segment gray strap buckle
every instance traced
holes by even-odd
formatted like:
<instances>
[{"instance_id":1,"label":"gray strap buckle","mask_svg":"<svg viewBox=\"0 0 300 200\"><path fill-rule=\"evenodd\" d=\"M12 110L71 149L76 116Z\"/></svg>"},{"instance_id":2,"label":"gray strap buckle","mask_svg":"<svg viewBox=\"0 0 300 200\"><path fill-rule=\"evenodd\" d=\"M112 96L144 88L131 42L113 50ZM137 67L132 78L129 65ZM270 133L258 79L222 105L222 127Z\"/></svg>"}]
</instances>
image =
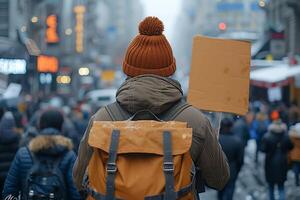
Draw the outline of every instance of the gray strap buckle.
<instances>
[{"instance_id":1,"label":"gray strap buckle","mask_svg":"<svg viewBox=\"0 0 300 200\"><path fill-rule=\"evenodd\" d=\"M174 166L173 162L164 162L163 165L163 170L166 172L173 172L174 170Z\"/></svg>"},{"instance_id":2,"label":"gray strap buckle","mask_svg":"<svg viewBox=\"0 0 300 200\"><path fill-rule=\"evenodd\" d=\"M106 168L107 173L114 173L118 170L117 169L116 163L107 163L107 170Z\"/></svg>"}]
</instances>

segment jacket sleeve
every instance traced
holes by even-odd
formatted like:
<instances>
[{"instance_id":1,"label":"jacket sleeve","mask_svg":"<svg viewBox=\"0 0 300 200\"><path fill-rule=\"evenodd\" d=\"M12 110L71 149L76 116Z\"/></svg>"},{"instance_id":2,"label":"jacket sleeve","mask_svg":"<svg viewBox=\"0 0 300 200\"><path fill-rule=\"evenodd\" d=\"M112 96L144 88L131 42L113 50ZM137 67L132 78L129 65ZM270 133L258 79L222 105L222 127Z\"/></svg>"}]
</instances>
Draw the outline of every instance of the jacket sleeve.
<instances>
[{"instance_id":1,"label":"jacket sleeve","mask_svg":"<svg viewBox=\"0 0 300 200\"><path fill-rule=\"evenodd\" d=\"M213 130L208 119L205 118L202 125L200 130L195 130L196 132L199 131L203 132L205 136L204 141L203 149L199 152L200 154L196 162L196 166L200 168L202 176L207 186L215 189L220 190L224 188L229 179L230 175L229 165L228 165L225 154L224 154L220 145L217 138L217 134ZM194 135L197 137L197 134ZM194 148L196 147L191 147Z\"/></svg>"},{"instance_id":2,"label":"jacket sleeve","mask_svg":"<svg viewBox=\"0 0 300 200\"><path fill-rule=\"evenodd\" d=\"M66 177L68 189L68 198L71 200L81 200L81 199L80 195L75 186L72 176L72 169L76 159L76 156L74 152L72 151L70 151L67 156L67 160L68 158L66 173L67 171Z\"/></svg>"},{"instance_id":3,"label":"jacket sleeve","mask_svg":"<svg viewBox=\"0 0 300 200\"><path fill-rule=\"evenodd\" d=\"M88 126L80 143L78 152L78 156L75 162L73 170L73 178L78 191L81 191L83 188L82 183L85 172L88 165L89 161L91 158L93 152L92 148L88 145L88 139L90 130L92 126L94 119L94 115L90 120Z\"/></svg>"},{"instance_id":4,"label":"jacket sleeve","mask_svg":"<svg viewBox=\"0 0 300 200\"><path fill-rule=\"evenodd\" d=\"M21 191L21 176L20 172L21 166L21 148L16 154L16 155L13 161L9 170L4 184L2 196L3 198L4 199L9 196L17 197L18 196L20 191Z\"/></svg>"}]
</instances>

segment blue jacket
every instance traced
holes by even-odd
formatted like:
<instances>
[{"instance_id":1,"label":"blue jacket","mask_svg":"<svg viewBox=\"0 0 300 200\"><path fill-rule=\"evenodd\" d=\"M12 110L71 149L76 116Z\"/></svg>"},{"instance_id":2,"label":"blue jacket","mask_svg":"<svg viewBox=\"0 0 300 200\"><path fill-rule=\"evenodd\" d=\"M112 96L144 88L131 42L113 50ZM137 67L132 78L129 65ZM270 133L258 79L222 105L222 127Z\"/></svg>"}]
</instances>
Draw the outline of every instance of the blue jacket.
<instances>
[{"instance_id":1,"label":"blue jacket","mask_svg":"<svg viewBox=\"0 0 300 200\"><path fill-rule=\"evenodd\" d=\"M72 177L72 169L76 158L76 154L72 150L73 146L71 140L63 136L59 135L39 135L31 140L28 147L23 147L19 149L10 168L5 182L2 196L4 200L9 195L16 197L21 193L21 197L25 192L26 176L33 164L29 150L34 153L38 156L57 156L64 155L59 165L60 169L65 176L65 181L67 188L68 199L73 200L81 199L79 194L74 185Z\"/></svg>"}]
</instances>

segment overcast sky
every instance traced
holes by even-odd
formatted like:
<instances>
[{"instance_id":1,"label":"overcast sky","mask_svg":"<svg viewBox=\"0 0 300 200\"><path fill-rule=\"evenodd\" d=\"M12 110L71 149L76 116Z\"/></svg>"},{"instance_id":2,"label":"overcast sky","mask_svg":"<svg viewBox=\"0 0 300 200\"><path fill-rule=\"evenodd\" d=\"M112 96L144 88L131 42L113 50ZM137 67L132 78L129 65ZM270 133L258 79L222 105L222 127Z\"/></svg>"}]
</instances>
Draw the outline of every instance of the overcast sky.
<instances>
[{"instance_id":1,"label":"overcast sky","mask_svg":"<svg viewBox=\"0 0 300 200\"><path fill-rule=\"evenodd\" d=\"M181 0L142 0L140 1L144 4L145 14L147 16L156 16L160 18L163 22L165 27L165 31L164 33L168 39L172 40L172 34L174 27L175 22L178 14L180 12Z\"/></svg>"}]
</instances>

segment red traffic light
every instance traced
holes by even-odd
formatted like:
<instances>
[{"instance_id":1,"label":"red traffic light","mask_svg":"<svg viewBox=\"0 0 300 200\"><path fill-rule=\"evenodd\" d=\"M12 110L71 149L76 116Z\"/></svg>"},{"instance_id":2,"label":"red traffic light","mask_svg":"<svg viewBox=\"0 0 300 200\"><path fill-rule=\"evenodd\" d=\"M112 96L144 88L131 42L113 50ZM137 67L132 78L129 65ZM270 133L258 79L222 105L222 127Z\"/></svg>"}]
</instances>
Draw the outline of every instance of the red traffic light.
<instances>
[{"instance_id":1,"label":"red traffic light","mask_svg":"<svg viewBox=\"0 0 300 200\"><path fill-rule=\"evenodd\" d=\"M225 31L227 27L226 23L222 22L221 23L220 22L218 26L221 31Z\"/></svg>"}]
</instances>

